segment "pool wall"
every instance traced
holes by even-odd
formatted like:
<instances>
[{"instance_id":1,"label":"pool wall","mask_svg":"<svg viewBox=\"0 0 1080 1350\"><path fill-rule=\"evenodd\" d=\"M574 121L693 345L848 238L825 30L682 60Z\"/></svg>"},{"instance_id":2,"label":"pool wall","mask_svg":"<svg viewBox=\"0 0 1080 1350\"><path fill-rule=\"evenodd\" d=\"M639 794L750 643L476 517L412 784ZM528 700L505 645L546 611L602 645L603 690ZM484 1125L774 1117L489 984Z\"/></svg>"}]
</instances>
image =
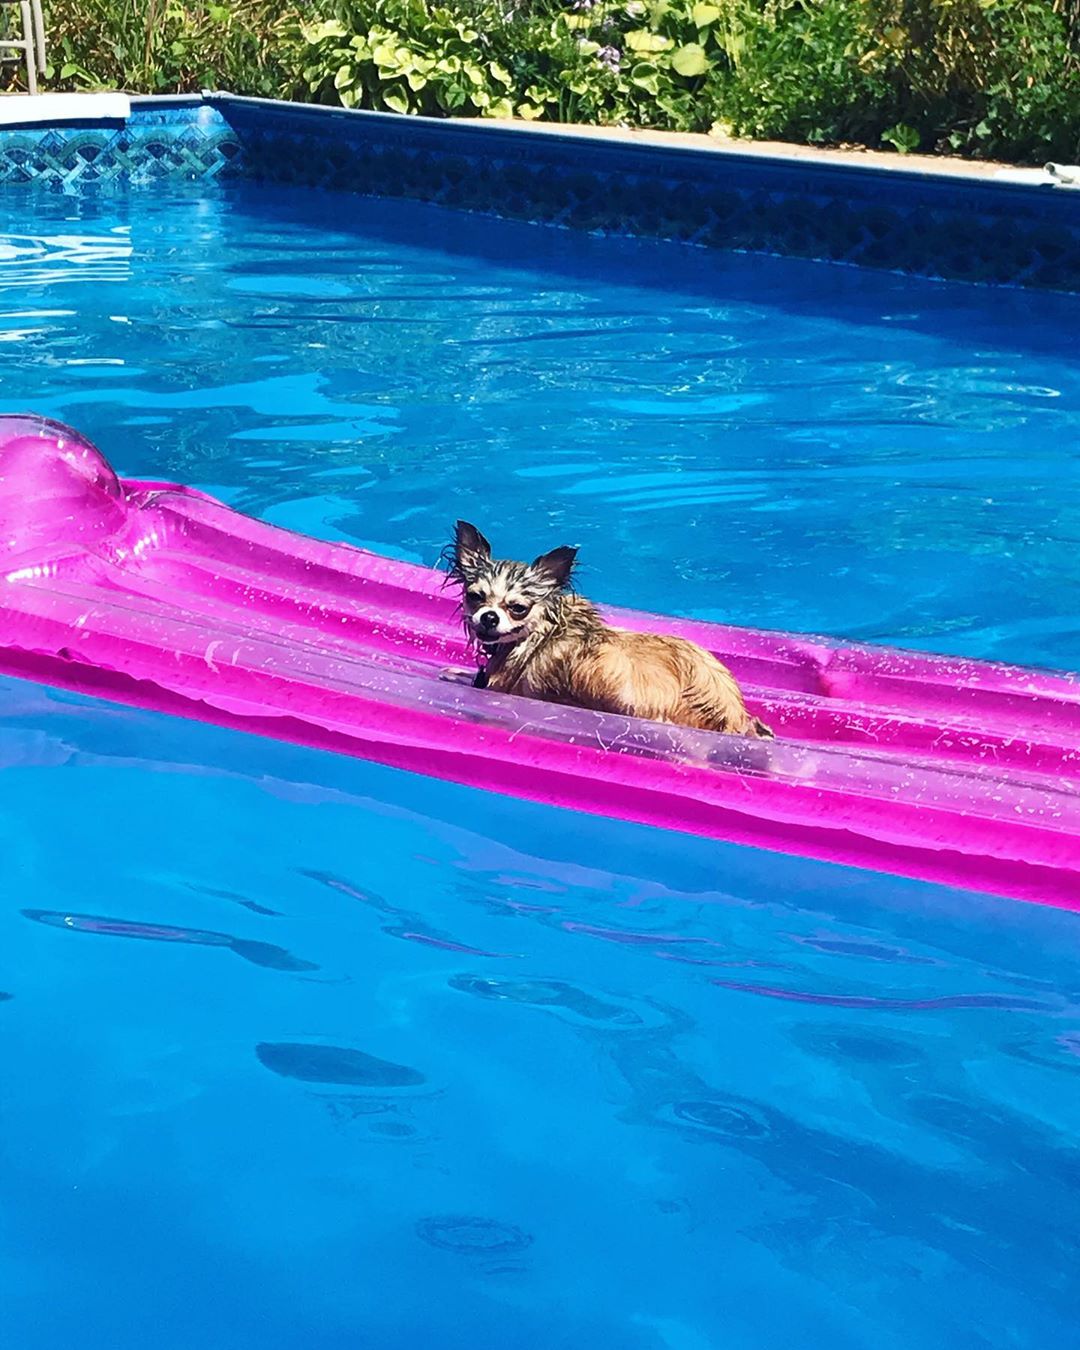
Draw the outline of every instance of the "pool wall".
<instances>
[{"instance_id":1,"label":"pool wall","mask_svg":"<svg viewBox=\"0 0 1080 1350\"><path fill-rule=\"evenodd\" d=\"M200 98L150 98L132 101L131 115L125 120L91 120L0 128L0 185L37 184L58 192L89 193L119 186L147 186L171 180L210 179L239 170L242 152L238 135L220 111Z\"/></svg>"},{"instance_id":2,"label":"pool wall","mask_svg":"<svg viewBox=\"0 0 1080 1350\"><path fill-rule=\"evenodd\" d=\"M0 131L0 184L38 183L58 191L86 192L119 185L145 186L169 180L239 176L269 182L412 200L578 229L677 240L701 246L853 264L919 276L1080 292L1080 190L982 179L976 174L901 172L873 165L830 163L766 154L635 143L617 137L531 133L503 126L333 109L220 94L134 99L127 120L10 128Z\"/></svg>"}]
</instances>

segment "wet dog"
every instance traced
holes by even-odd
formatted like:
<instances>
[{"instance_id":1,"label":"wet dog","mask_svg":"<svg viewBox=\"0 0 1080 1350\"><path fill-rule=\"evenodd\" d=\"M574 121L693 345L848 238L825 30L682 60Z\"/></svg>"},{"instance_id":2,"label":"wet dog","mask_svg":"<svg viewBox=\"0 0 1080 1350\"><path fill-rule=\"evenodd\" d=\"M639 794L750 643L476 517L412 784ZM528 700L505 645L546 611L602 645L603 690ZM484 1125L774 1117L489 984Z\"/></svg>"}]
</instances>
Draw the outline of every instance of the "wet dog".
<instances>
[{"instance_id":1,"label":"wet dog","mask_svg":"<svg viewBox=\"0 0 1080 1350\"><path fill-rule=\"evenodd\" d=\"M445 556L451 579L461 586L465 630L484 656L477 682L499 692L710 731L771 739L772 731L747 711L739 686L729 670L710 653L685 639L622 630L606 624L593 604L570 589L577 549L557 547L529 564L494 559L487 539L473 526L460 520Z\"/></svg>"}]
</instances>

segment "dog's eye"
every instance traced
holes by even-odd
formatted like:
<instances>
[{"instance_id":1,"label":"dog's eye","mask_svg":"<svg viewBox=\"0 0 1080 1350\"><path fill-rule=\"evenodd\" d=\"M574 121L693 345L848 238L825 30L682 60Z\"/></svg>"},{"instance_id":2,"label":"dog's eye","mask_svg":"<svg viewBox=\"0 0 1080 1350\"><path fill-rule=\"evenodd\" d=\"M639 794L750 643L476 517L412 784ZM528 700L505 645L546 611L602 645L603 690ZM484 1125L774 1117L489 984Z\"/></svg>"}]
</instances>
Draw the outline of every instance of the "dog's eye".
<instances>
[{"instance_id":1,"label":"dog's eye","mask_svg":"<svg viewBox=\"0 0 1080 1350\"><path fill-rule=\"evenodd\" d=\"M509 613L514 619L519 620L524 619L530 611L531 605L519 602L509 603L508 608Z\"/></svg>"},{"instance_id":2,"label":"dog's eye","mask_svg":"<svg viewBox=\"0 0 1080 1350\"><path fill-rule=\"evenodd\" d=\"M484 597L481 592L475 590L471 590L466 593L466 601L472 606L477 606L483 603Z\"/></svg>"}]
</instances>

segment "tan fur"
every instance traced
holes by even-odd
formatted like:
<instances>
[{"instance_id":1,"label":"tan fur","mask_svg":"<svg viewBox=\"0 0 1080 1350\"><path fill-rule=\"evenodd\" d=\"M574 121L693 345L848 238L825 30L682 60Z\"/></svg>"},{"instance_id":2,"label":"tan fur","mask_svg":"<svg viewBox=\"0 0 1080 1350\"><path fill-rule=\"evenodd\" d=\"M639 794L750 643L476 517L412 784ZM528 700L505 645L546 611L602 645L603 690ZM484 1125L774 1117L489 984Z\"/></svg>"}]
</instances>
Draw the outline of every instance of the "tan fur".
<instances>
[{"instance_id":1,"label":"tan fur","mask_svg":"<svg viewBox=\"0 0 1080 1350\"><path fill-rule=\"evenodd\" d=\"M707 651L681 638L632 632L607 626L589 602L577 596L559 596L551 606L550 615L517 645L497 648L488 665L489 688L501 692L707 730L754 736L771 736L769 729L748 713L738 686L730 671Z\"/></svg>"}]
</instances>

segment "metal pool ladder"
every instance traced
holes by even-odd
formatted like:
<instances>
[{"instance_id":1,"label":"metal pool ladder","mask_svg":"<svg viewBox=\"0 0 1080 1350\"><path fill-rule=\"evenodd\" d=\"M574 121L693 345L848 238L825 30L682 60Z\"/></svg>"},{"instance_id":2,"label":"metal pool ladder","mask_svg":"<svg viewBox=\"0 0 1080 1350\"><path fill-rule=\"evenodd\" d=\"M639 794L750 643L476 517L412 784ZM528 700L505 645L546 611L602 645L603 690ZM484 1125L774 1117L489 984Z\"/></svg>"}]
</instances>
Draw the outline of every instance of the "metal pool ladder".
<instances>
[{"instance_id":1,"label":"metal pool ladder","mask_svg":"<svg viewBox=\"0 0 1080 1350\"><path fill-rule=\"evenodd\" d=\"M25 62L27 87L29 94L36 95L38 91L38 75L45 72L45 39L41 0L0 0L0 14L3 20L3 30L0 36L0 52L11 50L22 53L21 59ZM12 31L13 12L17 7L21 24L21 37L16 37Z\"/></svg>"}]
</instances>

